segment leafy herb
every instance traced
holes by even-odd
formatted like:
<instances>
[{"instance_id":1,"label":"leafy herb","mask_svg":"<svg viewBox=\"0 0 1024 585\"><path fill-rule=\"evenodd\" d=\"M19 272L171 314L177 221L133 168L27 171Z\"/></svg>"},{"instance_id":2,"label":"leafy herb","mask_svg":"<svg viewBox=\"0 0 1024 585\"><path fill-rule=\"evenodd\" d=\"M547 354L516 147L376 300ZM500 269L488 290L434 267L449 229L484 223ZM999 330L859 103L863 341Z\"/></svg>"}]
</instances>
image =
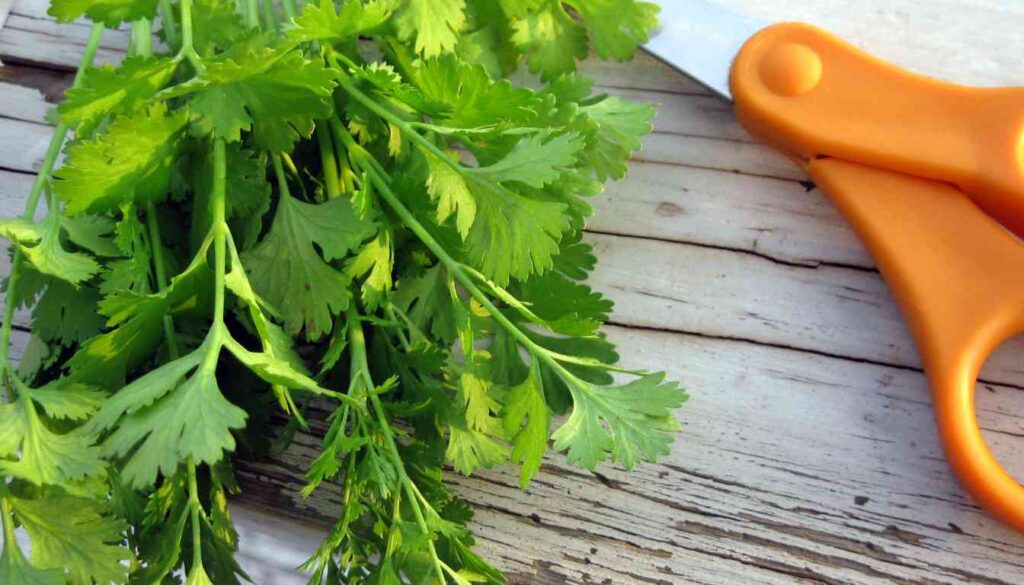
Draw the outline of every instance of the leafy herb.
<instances>
[{"instance_id":1,"label":"leafy herb","mask_svg":"<svg viewBox=\"0 0 1024 585\"><path fill-rule=\"evenodd\" d=\"M305 5L236 0L54 0L51 13L64 21L85 15L95 21L78 74L57 114L59 123L22 217L0 222L0 234L14 244L0 344L0 370L6 399L0 405L0 513L3 523L0 581L7 583L236 583L247 578L232 557L238 542L225 501L237 491L229 455L265 431L265 403L277 403L293 427L305 425L304 408L312 399L332 411L321 451L306 472L308 496L327 481L340 485L345 506L329 535L305 565L313 583L504 583L501 573L472 552L469 507L442 482L446 465L465 475L483 467L518 464L524 489L538 472L550 445L587 470L609 460L630 469L667 453L678 426L671 413L687 396L662 374L623 370L613 347L600 333L612 303L583 283L596 259L580 235L591 209L586 199L625 174L627 160L651 127L654 107L596 94L574 67L591 47L599 58L629 59L655 23L656 7L632 0L327 0ZM118 67L91 67L104 29L132 20L131 55ZM16 371L8 357L14 310L21 304L32 307L33 352ZM536 88L517 87L505 78L522 62L541 79ZM151 22L158 16L166 55L154 55ZM32 542L28 557L13 536L19 525ZM34 220L41 197L49 203L46 218Z\"/></svg>"}]
</instances>

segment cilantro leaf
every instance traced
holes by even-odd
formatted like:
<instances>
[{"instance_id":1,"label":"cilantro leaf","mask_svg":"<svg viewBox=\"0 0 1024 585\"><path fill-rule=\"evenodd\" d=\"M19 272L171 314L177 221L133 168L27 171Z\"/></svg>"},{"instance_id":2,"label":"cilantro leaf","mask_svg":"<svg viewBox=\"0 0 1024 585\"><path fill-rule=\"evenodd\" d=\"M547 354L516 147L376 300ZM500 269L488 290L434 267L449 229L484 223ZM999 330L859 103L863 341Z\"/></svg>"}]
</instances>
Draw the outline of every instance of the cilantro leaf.
<instances>
[{"instance_id":1,"label":"cilantro leaf","mask_svg":"<svg viewBox=\"0 0 1024 585\"><path fill-rule=\"evenodd\" d=\"M44 569L38 568L30 564L16 544L10 545L5 544L0 551L0 582L10 585L66 585L67 579L62 571L54 568Z\"/></svg>"},{"instance_id":2,"label":"cilantro leaf","mask_svg":"<svg viewBox=\"0 0 1024 585\"><path fill-rule=\"evenodd\" d=\"M112 517L104 504L93 500L64 495L49 494L37 499L10 498L12 509L32 541L31 560L35 566L60 568L67 571L72 585L91 585L95 583L127 583L128 567L126 563L131 557L129 550L121 544L124 523Z\"/></svg>"},{"instance_id":3,"label":"cilantro leaf","mask_svg":"<svg viewBox=\"0 0 1024 585\"><path fill-rule=\"evenodd\" d=\"M351 277L356 278L366 276L362 286L362 299L365 305L372 309L377 308L393 287L394 251L390 233L387 229L379 231L377 237L367 242L345 269Z\"/></svg>"},{"instance_id":4,"label":"cilantro leaf","mask_svg":"<svg viewBox=\"0 0 1024 585\"><path fill-rule=\"evenodd\" d=\"M83 136L90 134L99 122L108 115L128 113L138 105L149 99L166 84L175 70L177 64L174 60L163 57L129 57L117 69L108 64L98 68L86 70L81 83L67 91L65 99L57 108L62 121L71 126L77 126L77 132Z\"/></svg>"},{"instance_id":5,"label":"cilantro leaf","mask_svg":"<svg viewBox=\"0 0 1024 585\"><path fill-rule=\"evenodd\" d=\"M52 209L40 227L42 231L42 237L36 245L30 246L21 245L25 256L39 273L64 280L75 285L89 279L101 269L97 262L86 254L66 251L61 242L61 220L59 211Z\"/></svg>"},{"instance_id":6,"label":"cilantro leaf","mask_svg":"<svg viewBox=\"0 0 1024 585\"><path fill-rule=\"evenodd\" d=\"M484 177L494 182L515 181L534 188L540 188L560 178L562 174L571 168L584 144L583 140L578 134L567 133L545 140L546 136L539 134L528 136L518 141L512 149L504 158L488 166L467 169L468 173L480 177Z\"/></svg>"},{"instance_id":7,"label":"cilantro leaf","mask_svg":"<svg viewBox=\"0 0 1024 585\"><path fill-rule=\"evenodd\" d=\"M55 173L59 179L54 186L57 195L66 202L65 211L72 216L88 211L97 212L113 210L125 203L154 201L166 193L170 184L171 169L179 150L179 142L188 118L186 110L169 111L163 101L151 107L114 120L105 131L91 139L74 143L67 151L67 163Z\"/></svg>"},{"instance_id":8,"label":"cilantro leaf","mask_svg":"<svg viewBox=\"0 0 1024 585\"><path fill-rule=\"evenodd\" d=\"M204 345L191 353L156 369L119 390L90 421L88 427L96 430L109 428L117 421L117 427L103 442L104 453L110 457L128 457L122 472L126 482L139 489L152 485L159 474L172 475L180 463L190 459L198 463L214 464L221 459L225 451L232 451L236 444L230 430L242 428L247 417L246 412L228 401L221 392L208 356L212 350Z\"/></svg>"},{"instance_id":9,"label":"cilantro leaf","mask_svg":"<svg viewBox=\"0 0 1024 585\"><path fill-rule=\"evenodd\" d=\"M552 435L555 450L566 451L569 461L591 470L610 456L612 460L628 469L632 469L642 461L652 461L668 452L679 425L670 412L685 402L686 396L674 382L664 382L664 374L649 374L621 386L601 386L573 377L566 381L574 402L572 414Z\"/></svg>"},{"instance_id":10,"label":"cilantro leaf","mask_svg":"<svg viewBox=\"0 0 1024 585\"><path fill-rule=\"evenodd\" d=\"M590 39L598 56L603 59L613 58L622 61L632 58L638 47L649 39L649 32L657 26L657 16L660 8L654 4L632 0L564 0L578 12L588 30Z\"/></svg>"},{"instance_id":11,"label":"cilantro leaf","mask_svg":"<svg viewBox=\"0 0 1024 585\"><path fill-rule=\"evenodd\" d=\"M298 139L312 135L315 119L326 118L332 111L331 90L334 84L332 73L320 63L305 58L300 51L270 48L252 40L205 62L205 71L192 81L181 84L168 93L169 97L191 94L191 113L200 131L233 143L240 140L242 131L251 131L255 145L273 152L288 152Z\"/></svg>"},{"instance_id":12,"label":"cilantro leaf","mask_svg":"<svg viewBox=\"0 0 1024 585\"><path fill-rule=\"evenodd\" d=\"M575 70L575 61L586 57L588 50L586 31L568 15L560 2L548 2L546 8L531 13L513 23L514 32L512 38L519 50L527 54L527 61L530 72L540 74L541 78L546 81Z\"/></svg>"},{"instance_id":13,"label":"cilantro leaf","mask_svg":"<svg viewBox=\"0 0 1024 585\"><path fill-rule=\"evenodd\" d=\"M521 463L520 486L525 489L539 469L548 445L548 435L551 422L551 411L546 402L539 367L534 364L523 382L509 389L503 420L504 430L512 439L513 450L511 454L512 462Z\"/></svg>"},{"instance_id":14,"label":"cilantro leaf","mask_svg":"<svg viewBox=\"0 0 1024 585\"><path fill-rule=\"evenodd\" d=\"M426 99L443 105L449 110L436 118L449 126L468 128L482 127L507 122L522 122L533 117L541 101L531 89L513 87L508 80L492 80L484 67L466 63L450 55L424 61L415 73L414 82Z\"/></svg>"},{"instance_id":15,"label":"cilantro leaf","mask_svg":"<svg viewBox=\"0 0 1024 585\"><path fill-rule=\"evenodd\" d=\"M408 0L405 9L399 13L395 20L399 38L405 41L414 41L415 51L427 58L434 57L442 53L449 52L455 48L466 19L464 0Z\"/></svg>"},{"instance_id":16,"label":"cilantro leaf","mask_svg":"<svg viewBox=\"0 0 1024 585\"><path fill-rule=\"evenodd\" d=\"M627 163L632 153L639 150L641 146L641 138L653 129L652 121L657 111L653 104L629 102L614 96L610 96L594 104L581 108L581 112L596 124L596 129L584 153L588 165L593 168L598 178L603 181L609 178L619 180L625 177L627 167Z\"/></svg>"},{"instance_id":17,"label":"cilantro leaf","mask_svg":"<svg viewBox=\"0 0 1024 585\"><path fill-rule=\"evenodd\" d=\"M10 403L0 405L0 456L6 457L0 461L0 470L12 476L21 478L38 485L62 484L101 473L104 465L97 449L91 446L92 438L86 433L75 431L59 434L51 430L39 415L32 390L23 386L18 399ZM16 460L5 459L17 456ZM44 394L43 400L50 398Z\"/></svg>"},{"instance_id":18,"label":"cilantro leaf","mask_svg":"<svg viewBox=\"0 0 1024 585\"><path fill-rule=\"evenodd\" d=\"M436 218L437 224L444 224L448 218L454 215L457 230L463 238L467 236L475 220L477 208L476 201L465 180L458 170L429 153L425 153L429 170L427 182L427 191L437 204Z\"/></svg>"},{"instance_id":19,"label":"cilantro leaf","mask_svg":"<svg viewBox=\"0 0 1024 585\"><path fill-rule=\"evenodd\" d=\"M207 56L230 47L244 37L246 33L246 29L234 3L227 0L193 0L192 11L193 37L193 45L197 53L201 56Z\"/></svg>"},{"instance_id":20,"label":"cilantro leaf","mask_svg":"<svg viewBox=\"0 0 1024 585\"><path fill-rule=\"evenodd\" d=\"M108 26L116 28L122 22L154 17L158 0L53 0L50 5L48 13L59 21L68 22L75 20L84 15L96 22L102 22Z\"/></svg>"},{"instance_id":21,"label":"cilantro leaf","mask_svg":"<svg viewBox=\"0 0 1024 585\"><path fill-rule=\"evenodd\" d=\"M287 32L289 38L297 42L324 41L336 42L357 37L378 28L388 20L398 3L394 0L373 0L365 3L360 0L347 0L341 4L340 11L336 10L333 3L307 4L300 14L296 17Z\"/></svg>"},{"instance_id":22,"label":"cilantro leaf","mask_svg":"<svg viewBox=\"0 0 1024 585\"><path fill-rule=\"evenodd\" d=\"M450 426L449 431L449 438L445 457L460 474L469 475L478 469L495 467L504 463L508 460L508 453L507 449L484 432L459 426Z\"/></svg>"},{"instance_id":23,"label":"cilantro leaf","mask_svg":"<svg viewBox=\"0 0 1024 585\"><path fill-rule=\"evenodd\" d=\"M103 327L104 319L97 313L98 291L88 287L76 288L65 281L51 278L46 291L42 294L33 310L32 328L35 333L46 342L56 342L66 346L83 342L99 333Z\"/></svg>"},{"instance_id":24,"label":"cilantro leaf","mask_svg":"<svg viewBox=\"0 0 1024 585\"><path fill-rule=\"evenodd\" d=\"M348 200L339 198L320 205L305 203L283 194L269 232L257 246L241 257L249 272L253 290L282 316L286 331L293 335L304 329L311 340L331 331L333 316L344 310L349 304L348 277L330 266L327 261L344 257L375 231L374 225L358 217ZM323 257L313 247L320 247Z\"/></svg>"}]
</instances>

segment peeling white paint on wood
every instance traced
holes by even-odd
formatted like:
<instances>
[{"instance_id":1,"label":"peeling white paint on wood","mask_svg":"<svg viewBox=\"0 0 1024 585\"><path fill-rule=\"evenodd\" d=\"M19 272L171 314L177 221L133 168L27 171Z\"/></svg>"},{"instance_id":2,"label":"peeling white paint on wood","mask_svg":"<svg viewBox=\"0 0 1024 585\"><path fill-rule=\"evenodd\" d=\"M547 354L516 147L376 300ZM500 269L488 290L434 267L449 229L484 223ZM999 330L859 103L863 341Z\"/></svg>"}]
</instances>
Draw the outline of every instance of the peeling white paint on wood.
<instances>
[{"instance_id":1,"label":"peeling white paint on wood","mask_svg":"<svg viewBox=\"0 0 1024 585\"><path fill-rule=\"evenodd\" d=\"M602 260L592 282L617 302L610 336L620 344L624 361L639 368L666 369L689 388L694 398L678 415L686 426L670 458L628 474L612 468L584 474L551 455L529 492L519 491L513 471L494 471L452 480L476 509L480 551L510 573L512 583L1018 583L1024 581L1024 536L1010 532L971 503L949 472L938 442L925 380L909 335L873 264L842 219L793 164L749 139L726 107L655 60L643 56L630 65L589 62L584 68L609 92L663 103L660 116L628 179L596 198L590 237ZM833 0L723 0L755 15L819 23L881 56L925 73L985 85L1022 84L1016 40L1024 26L1024 4L978 0L871 0L854 4ZM341 501L329 487L303 500L297 475L316 453L318 438L304 435L277 461L240 463L247 500L234 511L242 532L242 561L257 583L302 583L291 569L313 548ZM0 71L0 214L16 215L50 134L39 115L50 105L24 82L5 81ZM984 370L978 400L980 422L995 453L1017 477L1024 478L1024 342L1013 340L1000 350ZM0 59L67 69L76 66L89 27L80 23L58 26L45 15L45 0L19 0L0 36ZM99 59L116 63L128 37L119 30L106 35ZM16 326L27 327L27 314L18 314ZM16 341L22 347L28 334L18 329Z\"/></svg>"}]
</instances>

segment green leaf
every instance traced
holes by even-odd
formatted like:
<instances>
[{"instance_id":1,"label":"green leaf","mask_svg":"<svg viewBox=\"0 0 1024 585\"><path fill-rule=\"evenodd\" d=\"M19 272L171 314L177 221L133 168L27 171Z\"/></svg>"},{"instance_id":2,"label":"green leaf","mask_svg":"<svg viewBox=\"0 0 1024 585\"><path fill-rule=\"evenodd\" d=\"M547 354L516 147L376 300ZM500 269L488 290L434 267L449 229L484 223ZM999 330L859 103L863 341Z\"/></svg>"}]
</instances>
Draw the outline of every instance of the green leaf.
<instances>
[{"instance_id":1,"label":"green leaf","mask_svg":"<svg viewBox=\"0 0 1024 585\"><path fill-rule=\"evenodd\" d=\"M175 472L179 464L191 458L196 463L214 464L222 458L224 452L234 450L235 442L230 430L244 427L247 416L246 412L229 402L220 391L208 353L218 350L204 346L145 375L118 391L90 421L89 427L99 429L108 428L117 423L116 429L102 443L105 454L110 457L128 457L122 472L126 482L138 489L153 485L159 472L168 477Z\"/></svg>"},{"instance_id":2,"label":"green leaf","mask_svg":"<svg viewBox=\"0 0 1024 585\"><path fill-rule=\"evenodd\" d=\"M205 57L230 47L245 36L246 32L241 16L236 9L235 3L229 0L192 0L193 46L198 54ZM175 12L180 13L180 2L179 7Z\"/></svg>"},{"instance_id":3,"label":"green leaf","mask_svg":"<svg viewBox=\"0 0 1024 585\"><path fill-rule=\"evenodd\" d=\"M392 274L394 266L394 253L390 231L385 229L379 231L377 237L365 244L346 269L349 275L355 278L366 276L362 286L362 299L367 308L371 310L377 308L383 301L386 295L391 291L393 284Z\"/></svg>"},{"instance_id":4,"label":"green leaf","mask_svg":"<svg viewBox=\"0 0 1024 585\"><path fill-rule=\"evenodd\" d=\"M67 150L67 163L54 174L60 179L54 186L57 195L66 202L65 211L70 215L76 215L87 211L96 212L110 211L130 202L142 203L158 199L166 193L170 183L171 169L178 155L180 138L187 122L187 110L178 110L169 114L163 101L145 110L140 110L127 117L118 117L106 130L90 139L73 143Z\"/></svg>"},{"instance_id":5,"label":"green leaf","mask_svg":"<svg viewBox=\"0 0 1024 585\"><path fill-rule=\"evenodd\" d=\"M52 494L36 499L11 498L10 501L17 518L28 534L32 542L31 559L34 566L62 568L67 571L72 585L91 585L95 582L123 584L127 582L129 568L126 562L132 557L130 551L122 545L124 524L110 515L104 503L72 496Z\"/></svg>"},{"instance_id":6,"label":"green leaf","mask_svg":"<svg viewBox=\"0 0 1024 585\"><path fill-rule=\"evenodd\" d=\"M177 66L177 61L164 57L128 57L117 69L108 64L99 67L85 70L81 83L67 91L65 99L57 108L62 122L77 129L78 136L88 136L101 120L110 115L128 113L151 98L169 81Z\"/></svg>"},{"instance_id":7,"label":"green leaf","mask_svg":"<svg viewBox=\"0 0 1024 585\"><path fill-rule=\"evenodd\" d=\"M424 61L415 72L413 80L426 99L446 106L449 111L435 117L436 121L443 122L449 126L464 128L484 127L505 122L521 122L533 118L541 102L532 90L513 87L508 80L492 80L484 67L463 62L451 55L439 58Z\"/></svg>"},{"instance_id":8,"label":"green leaf","mask_svg":"<svg viewBox=\"0 0 1024 585\"><path fill-rule=\"evenodd\" d=\"M400 39L407 42L414 42L415 51L428 59L443 53L451 52L455 47L466 20L464 0L408 0L406 7L395 19L395 25Z\"/></svg>"},{"instance_id":9,"label":"green leaf","mask_svg":"<svg viewBox=\"0 0 1024 585\"><path fill-rule=\"evenodd\" d=\"M598 56L603 59L613 59L624 61L632 58L638 47L649 40L649 32L657 27L660 8L655 4L633 0L564 0L578 12L588 30L589 36Z\"/></svg>"},{"instance_id":10,"label":"green leaf","mask_svg":"<svg viewBox=\"0 0 1024 585\"><path fill-rule=\"evenodd\" d=\"M0 459L0 470L12 476L21 478L38 485L62 484L102 473L104 466L97 449L91 446L92 437L83 432L75 431L59 434L51 430L40 417L35 406L31 389L22 386L20 390L21 395L15 402L0 405L0 457L19 457L15 460ZM50 397L44 392L44 400Z\"/></svg>"},{"instance_id":11,"label":"green leaf","mask_svg":"<svg viewBox=\"0 0 1024 585\"><path fill-rule=\"evenodd\" d=\"M585 29L578 24L565 12L561 2L548 2L547 7L515 21L512 26L514 30L512 39L521 52L527 53L527 61L530 72L540 74L542 80L548 81L561 75L573 72L576 67L575 62L585 58L588 53L587 35Z\"/></svg>"},{"instance_id":12,"label":"green leaf","mask_svg":"<svg viewBox=\"0 0 1024 585\"><path fill-rule=\"evenodd\" d=\"M100 267L92 258L85 254L66 251L61 242L61 218L58 210L52 208L47 217L40 225L42 236L38 243L30 246L21 243L21 248L26 258L39 273L60 279L76 285L90 278L99 271Z\"/></svg>"},{"instance_id":13,"label":"green leaf","mask_svg":"<svg viewBox=\"0 0 1024 585\"><path fill-rule=\"evenodd\" d=\"M194 263L172 279L170 285L158 293L146 295L127 290L108 296L100 304L100 312L108 317L107 325L113 329L88 340L67 362L75 380L111 389L121 387L129 373L151 355L163 339L162 323L164 316L177 310L202 306L208 302L212 273L205 265L205 246Z\"/></svg>"},{"instance_id":14,"label":"green leaf","mask_svg":"<svg viewBox=\"0 0 1024 585\"><path fill-rule=\"evenodd\" d=\"M403 278L399 283L393 301L396 307L406 314L416 327L413 333L413 340L420 340L418 332L428 332L446 345L451 343L455 338L455 319L452 302L448 289L449 276L442 266L439 264L425 270L421 275Z\"/></svg>"},{"instance_id":15,"label":"green leaf","mask_svg":"<svg viewBox=\"0 0 1024 585\"><path fill-rule=\"evenodd\" d=\"M333 74L319 62L306 59L300 51L270 48L253 41L237 45L233 49L204 62L206 69L195 80L178 85L167 97L190 94L191 113L200 132L231 142L240 141L242 131L251 131L254 142L259 148L275 152L289 152L298 139L310 137L314 128L314 120L329 117L333 110L332 100Z\"/></svg>"},{"instance_id":16,"label":"green leaf","mask_svg":"<svg viewBox=\"0 0 1024 585\"><path fill-rule=\"evenodd\" d=\"M466 238L472 226L476 216L476 201L461 173L449 164L442 161L432 154L425 153L429 169L429 175L427 181L427 191L437 204L436 222L443 225L449 217L455 216L456 229L462 237Z\"/></svg>"},{"instance_id":17,"label":"green leaf","mask_svg":"<svg viewBox=\"0 0 1024 585\"><path fill-rule=\"evenodd\" d=\"M626 101L614 96L610 96L594 104L583 107L580 111L596 124L596 129L584 155L597 176L602 182L608 178L619 180L625 177L628 161L633 152L640 150L642 137L651 132L653 128L652 120L656 114L656 107L652 104Z\"/></svg>"},{"instance_id":18,"label":"green leaf","mask_svg":"<svg viewBox=\"0 0 1024 585\"><path fill-rule=\"evenodd\" d=\"M64 22L71 22L84 15L96 22L101 22L110 27L117 28L121 22L155 17L157 0L53 0L47 12L59 21Z\"/></svg>"},{"instance_id":19,"label":"green leaf","mask_svg":"<svg viewBox=\"0 0 1024 585\"><path fill-rule=\"evenodd\" d=\"M503 464L508 461L508 453L507 449L483 432L455 426L451 426L448 445L445 455L446 459L452 463L457 472L468 475L481 468L489 468Z\"/></svg>"},{"instance_id":20,"label":"green leaf","mask_svg":"<svg viewBox=\"0 0 1024 585\"><path fill-rule=\"evenodd\" d=\"M548 271L543 274L534 276L522 282L518 288L518 298L527 304L532 313L540 318L536 323L545 326L557 333L584 337L593 335L608 318L613 306L612 301L593 291L589 287L571 280L558 272Z\"/></svg>"},{"instance_id":21,"label":"green leaf","mask_svg":"<svg viewBox=\"0 0 1024 585\"><path fill-rule=\"evenodd\" d=\"M465 240L467 256L472 264L488 277L502 285L507 284L511 278L521 279L551 269L553 258L558 252L558 243L562 233L570 227L565 204L536 200L518 195L506 188L486 181L474 180L469 184L477 203L476 219Z\"/></svg>"},{"instance_id":22,"label":"green leaf","mask_svg":"<svg viewBox=\"0 0 1024 585\"><path fill-rule=\"evenodd\" d=\"M348 277L330 266L327 261L342 258L376 231L374 224L359 218L347 199L339 198L320 205L305 203L284 194L280 200L271 228L262 241L241 258L249 271L253 290L282 316L286 331L294 335L304 328L308 337L313 340L331 331L333 317L349 306ZM322 258L314 246L323 252Z\"/></svg>"},{"instance_id":23,"label":"green leaf","mask_svg":"<svg viewBox=\"0 0 1024 585\"><path fill-rule=\"evenodd\" d=\"M65 378L32 390L31 398L41 405L48 416L58 419L83 420L100 408L106 397L105 393L86 385L71 381Z\"/></svg>"},{"instance_id":24,"label":"green leaf","mask_svg":"<svg viewBox=\"0 0 1024 585\"><path fill-rule=\"evenodd\" d=\"M306 5L287 30L288 37L297 42L326 41L334 43L358 37L368 33L386 23L399 3L394 0L373 0L364 3L360 0L347 0L342 3L340 11L336 11L333 2L320 5L311 3Z\"/></svg>"},{"instance_id":25,"label":"green leaf","mask_svg":"<svg viewBox=\"0 0 1024 585\"><path fill-rule=\"evenodd\" d=\"M32 566L26 559L16 543L8 545L5 543L0 554L0 583L7 585L67 585L67 577L60 569L43 569Z\"/></svg>"},{"instance_id":26,"label":"green leaf","mask_svg":"<svg viewBox=\"0 0 1024 585\"><path fill-rule=\"evenodd\" d=\"M34 333L47 342L55 342L65 346L84 342L99 333L103 329L104 319L97 311L99 295L95 289L87 287L76 288L67 282L55 278L50 280L45 291L39 299L32 312L32 328Z\"/></svg>"},{"instance_id":27,"label":"green leaf","mask_svg":"<svg viewBox=\"0 0 1024 585\"><path fill-rule=\"evenodd\" d=\"M513 448L511 458L513 462L521 464L520 481L521 488L526 489L532 479L539 469L548 446L548 437L551 420L551 411L546 402L539 368L535 363L530 369L526 379L520 384L509 389L503 419L505 433L512 437Z\"/></svg>"},{"instance_id":28,"label":"green leaf","mask_svg":"<svg viewBox=\"0 0 1024 585\"><path fill-rule=\"evenodd\" d=\"M115 224L109 217L94 215L80 215L73 217L61 217L61 228L66 232L68 239L77 245L88 250L97 256L106 257L114 257L123 255L112 237L112 233L115 228Z\"/></svg>"},{"instance_id":29,"label":"green leaf","mask_svg":"<svg viewBox=\"0 0 1024 585\"><path fill-rule=\"evenodd\" d=\"M504 158L488 166L467 169L467 173L496 182L515 181L534 188L540 188L556 180L565 172L571 168L584 145L584 141L578 134L567 133L547 139L544 134L536 134L520 139Z\"/></svg>"},{"instance_id":30,"label":"green leaf","mask_svg":"<svg viewBox=\"0 0 1024 585\"><path fill-rule=\"evenodd\" d=\"M569 461L591 470L610 456L613 461L631 470L642 461L655 461L659 456L666 455L680 427L671 412L685 401L687 395L673 382L665 382L663 373L651 373L621 386L598 386L570 375L566 380L574 402L572 414L553 434L555 450L566 451Z\"/></svg>"}]
</instances>

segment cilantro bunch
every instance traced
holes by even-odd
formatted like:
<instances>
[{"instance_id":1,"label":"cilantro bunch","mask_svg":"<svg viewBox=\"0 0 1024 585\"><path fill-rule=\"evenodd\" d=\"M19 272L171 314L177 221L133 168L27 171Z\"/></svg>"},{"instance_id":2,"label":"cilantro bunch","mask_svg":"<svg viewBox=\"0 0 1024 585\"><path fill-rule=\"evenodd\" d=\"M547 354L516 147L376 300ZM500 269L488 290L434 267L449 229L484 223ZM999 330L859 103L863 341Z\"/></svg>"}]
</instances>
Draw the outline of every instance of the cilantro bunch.
<instances>
[{"instance_id":1,"label":"cilantro bunch","mask_svg":"<svg viewBox=\"0 0 1024 585\"><path fill-rule=\"evenodd\" d=\"M235 583L246 578L232 556L238 544L226 501L236 491L229 454L265 441L267 410L278 409L298 428L313 402L331 411L320 454L306 472L308 495L326 481L341 484L344 506L330 534L305 565L313 583L503 583L502 574L471 551L470 508L442 483L446 465L461 473L509 463L518 465L526 488L550 445L587 470L609 460L629 468L667 453L678 425L670 413L686 396L661 374L625 370L600 330L612 303L582 283L596 260L581 236L591 197L625 174L627 160L651 127L653 107L598 94L574 66L593 49L600 58L629 59L656 22L655 6L630 0L328 0L302 5L291 0L54 0L50 12L63 21L86 16L95 22L75 83L55 113L57 128L22 217L0 221L0 235L13 242L0 353L5 400L0 405L0 510L3 526L0 582L8 584ZM133 27L130 54L119 67L91 65L105 27L126 21ZM13 318L19 307L31 308L33 341L16 369L8 355ZM514 86L507 78L522 62L533 75L533 88ZM32 543L29 556L14 539L19 525Z\"/></svg>"}]
</instances>

